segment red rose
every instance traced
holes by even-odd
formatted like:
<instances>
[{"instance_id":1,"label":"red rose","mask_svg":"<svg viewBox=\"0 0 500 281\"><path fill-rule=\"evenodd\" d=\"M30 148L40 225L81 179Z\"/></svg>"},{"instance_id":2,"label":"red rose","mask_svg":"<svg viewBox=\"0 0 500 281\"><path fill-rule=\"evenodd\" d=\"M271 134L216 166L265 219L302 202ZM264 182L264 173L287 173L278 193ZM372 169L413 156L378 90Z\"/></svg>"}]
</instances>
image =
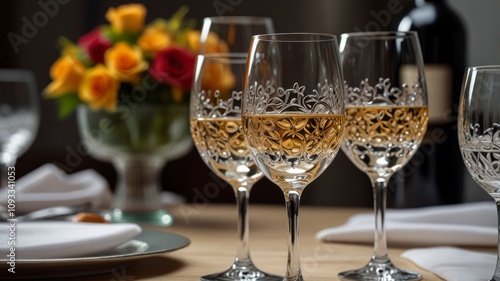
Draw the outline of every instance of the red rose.
<instances>
[{"instance_id":1,"label":"red rose","mask_svg":"<svg viewBox=\"0 0 500 281\"><path fill-rule=\"evenodd\" d=\"M149 71L150 75L159 82L185 90L190 90L192 85L194 73L195 57L192 53L185 49L175 47L171 47L158 52L151 64Z\"/></svg>"},{"instance_id":2,"label":"red rose","mask_svg":"<svg viewBox=\"0 0 500 281\"><path fill-rule=\"evenodd\" d=\"M83 49L86 54L94 64L104 63L104 54L112 45L111 41L103 36L101 32L101 28L97 28L82 36L78 41L78 45Z\"/></svg>"}]
</instances>

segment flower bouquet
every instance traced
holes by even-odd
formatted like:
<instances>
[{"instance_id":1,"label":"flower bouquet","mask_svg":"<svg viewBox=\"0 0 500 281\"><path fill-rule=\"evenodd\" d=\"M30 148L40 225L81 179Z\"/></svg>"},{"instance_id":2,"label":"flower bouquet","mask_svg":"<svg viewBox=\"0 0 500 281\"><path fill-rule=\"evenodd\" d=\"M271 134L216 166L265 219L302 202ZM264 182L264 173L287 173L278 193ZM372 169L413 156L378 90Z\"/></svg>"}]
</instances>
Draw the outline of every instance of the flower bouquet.
<instances>
[{"instance_id":1,"label":"flower bouquet","mask_svg":"<svg viewBox=\"0 0 500 281\"><path fill-rule=\"evenodd\" d=\"M111 161L118 172L118 184L115 191L113 219L117 221L146 221L167 225L172 223L172 217L164 211L160 200L159 171L166 161L185 154L192 146L189 128L189 92L192 86L196 56L198 51L200 32L194 29L194 21L185 19L188 8L183 7L168 19L155 19L150 24L145 24L146 8L140 4L129 4L109 9L106 14L109 24L98 27L79 38L76 44L65 38L61 39L62 53L49 70L52 81L44 90L44 96L56 100L59 105L59 115L65 117L76 109L79 127L83 142L91 155L102 160ZM215 45L220 44L215 37Z\"/></svg>"}]
</instances>

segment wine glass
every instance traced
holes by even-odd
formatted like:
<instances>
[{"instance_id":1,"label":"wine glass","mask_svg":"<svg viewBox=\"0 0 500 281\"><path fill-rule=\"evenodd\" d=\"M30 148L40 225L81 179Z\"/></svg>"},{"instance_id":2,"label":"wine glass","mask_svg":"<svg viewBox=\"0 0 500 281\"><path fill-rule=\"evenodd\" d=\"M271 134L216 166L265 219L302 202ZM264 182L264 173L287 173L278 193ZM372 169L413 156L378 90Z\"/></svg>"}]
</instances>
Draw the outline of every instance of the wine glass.
<instances>
[{"instance_id":1,"label":"wine glass","mask_svg":"<svg viewBox=\"0 0 500 281\"><path fill-rule=\"evenodd\" d=\"M17 158L25 152L32 143L36 136L39 124L39 101L35 78L31 71L22 69L0 69L0 159L1 171L0 180L1 187L7 186L7 169L15 165Z\"/></svg>"},{"instance_id":2,"label":"wine glass","mask_svg":"<svg viewBox=\"0 0 500 281\"><path fill-rule=\"evenodd\" d=\"M418 38L416 32L369 32L341 34L340 47L346 90L346 132L341 148L355 166L368 175L373 187L375 219L374 251L370 261L365 267L340 273L339 277L352 280L417 280L421 278L421 274L400 269L393 264L388 256L385 225L386 193L388 183L392 175L406 164L417 150L423 139L427 127L428 117L427 97L423 63Z\"/></svg>"},{"instance_id":3,"label":"wine glass","mask_svg":"<svg viewBox=\"0 0 500 281\"><path fill-rule=\"evenodd\" d=\"M325 171L337 154L344 131L344 92L336 36L325 34L298 33L254 35L250 48L244 85L244 94L242 110L243 125L248 149L265 176L281 188L285 197L289 228L288 237L288 256L285 280L303 280L300 265L298 232L300 196L305 187Z\"/></svg>"},{"instance_id":4,"label":"wine glass","mask_svg":"<svg viewBox=\"0 0 500 281\"><path fill-rule=\"evenodd\" d=\"M494 66L480 66L467 68L465 72L461 95L460 99L458 121L458 133L460 150L465 164L473 179L495 200L500 217L500 172L499 168L500 142L500 65ZM500 255L497 253L497 264L491 281L500 281Z\"/></svg>"},{"instance_id":5,"label":"wine glass","mask_svg":"<svg viewBox=\"0 0 500 281\"><path fill-rule=\"evenodd\" d=\"M249 48L251 39L253 35L261 34L274 33L274 28L272 18L266 17L238 16L229 16L227 17L208 17L204 18L200 37L200 45L199 52L200 54L209 53L247 53Z\"/></svg>"},{"instance_id":6,"label":"wine glass","mask_svg":"<svg viewBox=\"0 0 500 281\"><path fill-rule=\"evenodd\" d=\"M190 101L190 125L192 138L201 157L209 168L233 187L236 197L238 213L238 231L239 247L233 264L227 271L203 276L200 280L282 280L282 277L274 276L257 269L251 260L248 240L249 234L247 209L249 202L249 194L252 187L262 177L262 173L250 156L244 139L241 118L241 93L247 57L247 53L213 53L215 54L198 55L195 73L195 81Z\"/></svg>"}]
</instances>

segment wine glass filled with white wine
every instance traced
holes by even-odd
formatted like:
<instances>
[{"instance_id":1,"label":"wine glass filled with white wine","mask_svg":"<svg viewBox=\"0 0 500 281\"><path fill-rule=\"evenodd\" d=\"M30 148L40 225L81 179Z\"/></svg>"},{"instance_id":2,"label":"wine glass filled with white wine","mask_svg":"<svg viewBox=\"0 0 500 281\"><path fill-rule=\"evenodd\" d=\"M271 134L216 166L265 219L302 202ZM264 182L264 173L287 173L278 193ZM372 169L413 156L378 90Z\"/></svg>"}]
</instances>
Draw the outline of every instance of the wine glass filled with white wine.
<instances>
[{"instance_id":1,"label":"wine glass filled with white wine","mask_svg":"<svg viewBox=\"0 0 500 281\"><path fill-rule=\"evenodd\" d=\"M374 250L372 257L365 267L339 273L340 278L352 280L417 280L422 277L419 273L407 271L396 267L391 261L388 255L384 219L385 215L387 186L391 176L405 165L416 152L422 141L427 128L428 116L427 97L422 57L416 32L369 32L365 33L341 34L340 49L346 89L346 132L342 145L342 150L356 167L368 175L373 187L375 217Z\"/></svg>"},{"instance_id":2,"label":"wine glass filled with white wine","mask_svg":"<svg viewBox=\"0 0 500 281\"><path fill-rule=\"evenodd\" d=\"M277 185L282 191L285 197L289 225L288 238L288 253L287 266L284 280L303 280L300 264L298 236L298 213L302 191L328 167L336 157L344 131L344 92L336 37L328 34L291 33L253 36L245 78L242 118L246 142L253 158L266 177Z\"/></svg>"},{"instance_id":3,"label":"wine glass filled with white wine","mask_svg":"<svg viewBox=\"0 0 500 281\"><path fill-rule=\"evenodd\" d=\"M238 213L238 237L239 245L233 265L227 271L202 276L201 280L209 281L214 280L239 280L272 281L282 280L282 277L269 274L260 270L254 265L250 256L249 243L248 212L249 197L252 186L264 176L251 157L245 142L241 117L241 104L243 79L245 70L247 53L214 53L213 54L199 55L197 59L195 77L195 84L192 90L190 112L190 123L191 133L196 147L202 159L213 172L232 186L236 197Z\"/></svg>"}]
</instances>

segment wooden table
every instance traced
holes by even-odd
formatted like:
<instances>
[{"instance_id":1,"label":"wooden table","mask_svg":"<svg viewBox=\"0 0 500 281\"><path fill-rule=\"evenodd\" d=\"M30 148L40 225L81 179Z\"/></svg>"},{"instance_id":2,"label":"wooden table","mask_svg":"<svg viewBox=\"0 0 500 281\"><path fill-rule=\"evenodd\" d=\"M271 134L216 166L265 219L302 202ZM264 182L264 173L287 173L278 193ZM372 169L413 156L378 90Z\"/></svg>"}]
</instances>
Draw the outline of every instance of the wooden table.
<instances>
[{"instance_id":1,"label":"wooden table","mask_svg":"<svg viewBox=\"0 0 500 281\"><path fill-rule=\"evenodd\" d=\"M77 281L125 281L148 280L152 281L169 280L199 280L201 275L223 271L230 266L234 258L237 244L236 229L236 205L207 204L209 205L187 205L170 208L176 219L173 226L166 228L153 228L183 235L191 239L191 244L185 248L157 256L139 260L118 274L109 274L71 279ZM359 212L371 212L371 209L363 209L302 206L300 212L300 234L301 264L305 280L340 280L337 276L338 272L363 266L367 263L372 253L373 245L322 243L315 239L315 235L320 229L344 223L348 217ZM284 274L287 255L287 230L285 205L250 205L250 245L252 257L256 266L265 271L276 274ZM435 275L419 268L410 261L399 257L405 248L389 248L389 255L394 263L403 268L421 272L424 280L443 280Z\"/></svg>"}]
</instances>

